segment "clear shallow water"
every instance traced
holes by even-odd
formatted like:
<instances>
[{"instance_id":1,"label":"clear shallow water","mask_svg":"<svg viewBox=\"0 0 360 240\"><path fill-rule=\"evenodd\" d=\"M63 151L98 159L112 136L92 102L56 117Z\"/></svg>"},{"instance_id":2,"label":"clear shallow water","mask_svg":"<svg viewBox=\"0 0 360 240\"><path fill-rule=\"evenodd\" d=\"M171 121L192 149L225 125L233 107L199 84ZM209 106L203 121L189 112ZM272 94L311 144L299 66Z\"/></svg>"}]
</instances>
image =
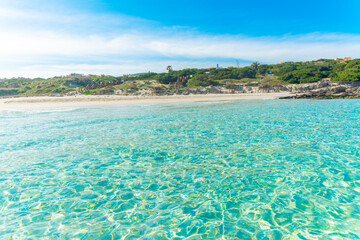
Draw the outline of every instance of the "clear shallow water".
<instances>
[{"instance_id":1,"label":"clear shallow water","mask_svg":"<svg viewBox=\"0 0 360 240\"><path fill-rule=\"evenodd\" d=\"M25 112L0 112L0 239L213 239L360 239L360 100L277 100L273 101L246 101L227 103L195 103L191 104L72 109Z\"/></svg>"}]
</instances>

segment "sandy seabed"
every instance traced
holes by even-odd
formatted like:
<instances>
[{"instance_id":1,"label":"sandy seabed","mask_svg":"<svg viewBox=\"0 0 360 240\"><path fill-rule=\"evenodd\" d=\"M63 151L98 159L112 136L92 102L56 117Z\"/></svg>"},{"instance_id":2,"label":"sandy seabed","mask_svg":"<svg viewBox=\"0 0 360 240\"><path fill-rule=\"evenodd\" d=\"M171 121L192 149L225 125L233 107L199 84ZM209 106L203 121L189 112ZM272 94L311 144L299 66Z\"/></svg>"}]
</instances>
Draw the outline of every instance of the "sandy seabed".
<instances>
[{"instance_id":1,"label":"sandy seabed","mask_svg":"<svg viewBox=\"0 0 360 240\"><path fill-rule=\"evenodd\" d=\"M179 95L157 96L125 96L111 95L89 96L82 95L76 96L63 96L59 97L55 96L17 97L0 99L0 110L15 110L38 109L48 108L67 107L80 107L103 106L137 105L158 104L186 103L189 102L210 102L225 101L248 100L280 99L280 97L291 96L291 93L285 92L280 93L263 93L241 94L214 94L192 95Z\"/></svg>"}]
</instances>

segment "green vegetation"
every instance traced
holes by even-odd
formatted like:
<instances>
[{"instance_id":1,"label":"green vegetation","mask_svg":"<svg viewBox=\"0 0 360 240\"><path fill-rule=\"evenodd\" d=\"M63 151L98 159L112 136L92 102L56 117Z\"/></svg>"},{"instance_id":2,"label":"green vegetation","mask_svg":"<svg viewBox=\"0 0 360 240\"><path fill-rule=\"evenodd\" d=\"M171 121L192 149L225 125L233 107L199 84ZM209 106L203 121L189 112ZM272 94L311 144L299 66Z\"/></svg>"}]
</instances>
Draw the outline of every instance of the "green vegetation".
<instances>
[{"instance_id":1,"label":"green vegetation","mask_svg":"<svg viewBox=\"0 0 360 240\"><path fill-rule=\"evenodd\" d=\"M321 59L316 61L302 62L290 62L271 65L261 64L257 62L253 63L251 66L239 68L233 68L235 67L218 69L214 68L206 69L186 69L178 71L172 70L171 66L168 66L168 73L162 73L158 74L154 73L148 73L137 76L137 79L155 79L164 84L175 82L182 76L192 76L187 83L187 87L200 87L212 85L217 85L217 81L222 80L235 80L244 81L242 80L263 81L276 80L285 84L295 84L310 83L320 81L325 78L330 78L334 81L351 82L360 82L360 60L358 59L350 61L338 61L325 59Z\"/></svg>"},{"instance_id":2,"label":"green vegetation","mask_svg":"<svg viewBox=\"0 0 360 240\"><path fill-rule=\"evenodd\" d=\"M0 80L0 96L17 95L31 96L34 95L50 95L67 94L73 92L81 92L91 94L98 92L102 88L122 83L122 79L118 77L104 76L82 76L77 74L73 74L66 77L56 77L48 79L27 79L23 78L11 79L4 79Z\"/></svg>"},{"instance_id":3,"label":"green vegetation","mask_svg":"<svg viewBox=\"0 0 360 240\"><path fill-rule=\"evenodd\" d=\"M170 92L174 92L174 86L184 88L192 88L212 86L222 86L228 89L236 89L237 85L242 84L251 84L256 83L260 86L275 86L287 84L299 84L316 82L325 79L342 82L360 82L360 59L352 60L335 60L321 59L316 61L302 62L291 62L269 65L256 62L249 66L238 68L233 67L216 69L217 68L199 69L186 69L175 71L170 65L166 67L167 72L163 73L154 73L150 72L136 75L125 75L120 77L106 76L72 74L65 77L57 77L46 79L37 78L33 79L20 78L14 79L0 79L0 96L21 95L25 96L38 95L53 95L79 93L91 95L98 94L111 94L117 91L123 93L133 93L140 90L157 92L161 91Z\"/></svg>"}]
</instances>

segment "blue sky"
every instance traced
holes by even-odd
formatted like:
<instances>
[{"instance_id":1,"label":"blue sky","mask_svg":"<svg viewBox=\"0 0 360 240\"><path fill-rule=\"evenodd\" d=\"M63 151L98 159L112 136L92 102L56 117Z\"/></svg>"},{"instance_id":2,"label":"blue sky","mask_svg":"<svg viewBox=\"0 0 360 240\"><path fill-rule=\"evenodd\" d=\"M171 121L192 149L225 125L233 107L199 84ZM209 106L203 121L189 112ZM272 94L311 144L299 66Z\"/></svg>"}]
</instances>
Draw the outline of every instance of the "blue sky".
<instances>
[{"instance_id":1,"label":"blue sky","mask_svg":"<svg viewBox=\"0 0 360 240\"><path fill-rule=\"evenodd\" d=\"M360 4L359 1L319 0L301 0L296 1L282 0L276 0L272 1L266 0L245 0L199 1L193 0L171 1L158 0L152 1L135 0L131 1L89 1L77 1L76 7L93 11L100 11L113 14L120 13L156 21L168 26L186 26L195 28L202 32L217 34L242 34L254 36L294 34L302 34L310 32L337 32L360 33L360 28L355 27L360 21L357 16Z\"/></svg>"},{"instance_id":2,"label":"blue sky","mask_svg":"<svg viewBox=\"0 0 360 240\"><path fill-rule=\"evenodd\" d=\"M337 1L333 0L311 0L293 1L273 0L243 1L239 0L207 1L185 0L181 1L145 0L119 1L79 0L75 1L13 0L0 0L0 77L35 76L48 77L55 75L64 75L72 72L120 75L130 73L153 71L162 72L170 63L176 69L191 67L212 67L218 63L222 66L234 66L238 61L242 66L257 60L262 63L276 63L282 61L298 61L349 56L356 58L360 57L360 20L357 16L360 9L360 1L350 0Z\"/></svg>"}]
</instances>

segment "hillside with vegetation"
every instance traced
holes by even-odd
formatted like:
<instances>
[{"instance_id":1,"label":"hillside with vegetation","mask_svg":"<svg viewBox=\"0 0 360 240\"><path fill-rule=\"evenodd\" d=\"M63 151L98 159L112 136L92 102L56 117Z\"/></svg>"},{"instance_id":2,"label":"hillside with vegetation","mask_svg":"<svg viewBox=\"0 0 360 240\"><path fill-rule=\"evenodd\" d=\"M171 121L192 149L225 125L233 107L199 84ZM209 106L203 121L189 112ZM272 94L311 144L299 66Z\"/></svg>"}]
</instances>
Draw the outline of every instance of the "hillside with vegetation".
<instances>
[{"instance_id":1,"label":"hillside with vegetation","mask_svg":"<svg viewBox=\"0 0 360 240\"><path fill-rule=\"evenodd\" d=\"M78 94L92 95L103 94L124 94L155 93L159 92L171 94L176 92L180 89L192 89L213 86L219 86L229 89L235 89L237 86L247 84L247 85L256 84L259 86L276 86L292 84L304 84L318 82L324 80L349 83L360 82L360 59L351 60L349 59L338 59L334 60L324 59L305 62L290 62L275 64L260 64L256 62L249 66L239 67L196 69L185 69L176 71L170 66L166 67L167 73L146 73L134 75L124 75L120 77L91 75L72 74L62 77L55 77L47 79L38 78L34 79L21 78L9 79L0 79L0 96L24 96Z\"/></svg>"}]
</instances>

